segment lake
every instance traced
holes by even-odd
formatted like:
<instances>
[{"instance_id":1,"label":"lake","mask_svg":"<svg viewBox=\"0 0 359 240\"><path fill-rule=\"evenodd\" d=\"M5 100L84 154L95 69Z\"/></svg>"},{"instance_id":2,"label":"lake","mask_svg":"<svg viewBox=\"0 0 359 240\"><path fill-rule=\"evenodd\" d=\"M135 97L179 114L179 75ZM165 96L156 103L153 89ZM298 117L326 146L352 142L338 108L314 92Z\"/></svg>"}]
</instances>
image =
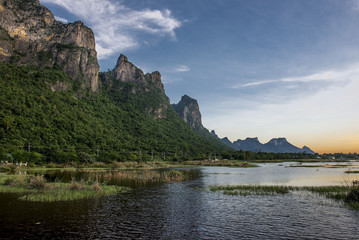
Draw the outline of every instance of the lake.
<instances>
[{"instance_id":1,"label":"lake","mask_svg":"<svg viewBox=\"0 0 359 240\"><path fill-rule=\"evenodd\" d=\"M116 239L120 238L141 239L298 239L356 239L359 235L359 211L351 210L340 203L312 193L300 191L282 195L268 195L232 196L206 190L210 185L228 185L249 184L307 186L338 185L347 184L353 179L359 179L359 174L344 174L348 168L290 167L293 163L266 163L257 168L197 167L188 169L193 176L192 180L163 184L137 185L133 182L125 183L134 189L128 193L96 199L51 203L38 203L18 201L15 194L0 194L0 238L27 239L42 238L46 239L53 238L73 238L88 239L101 238ZM73 177L80 178L89 173L80 172L51 171L44 173L47 178L61 177L65 180ZM353 166L359 164L352 161ZM95 173L99 175L106 173Z\"/></svg>"}]
</instances>

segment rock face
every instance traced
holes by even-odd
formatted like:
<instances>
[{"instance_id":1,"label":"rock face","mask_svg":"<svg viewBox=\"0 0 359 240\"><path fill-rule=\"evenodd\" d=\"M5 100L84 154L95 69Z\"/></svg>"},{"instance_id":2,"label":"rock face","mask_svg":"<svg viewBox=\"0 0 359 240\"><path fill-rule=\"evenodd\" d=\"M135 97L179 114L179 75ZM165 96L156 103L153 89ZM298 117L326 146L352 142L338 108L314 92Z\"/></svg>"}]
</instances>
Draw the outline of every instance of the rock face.
<instances>
[{"instance_id":1,"label":"rock face","mask_svg":"<svg viewBox=\"0 0 359 240\"><path fill-rule=\"evenodd\" d=\"M184 95L178 104L171 104L174 109L189 126L196 130L200 130L204 129L203 124L202 126L201 114L199 108L198 101L186 95Z\"/></svg>"},{"instance_id":2,"label":"rock face","mask_svg":"<svg viewBox=\"0 0 359 240\"><path fill-rule=\"evenodd\" d=\"M150 73L144 74L142 70L138 68L128 60L128 59L125 55L121 54L117 61L117 63L113 70L104 73L100 73L101 82L103 87L109 91L114 91L118 94L128 94L124 92L128 87L132 88L130 90L131 94L140 94L149 99L152 97L157 98L154 102L153 100L151 105L149 100L147 105L144 110L153 115L155 119L159 119L166 118L165 112L170 104L168 98L165 94L164 86L163 86L161 78L161 74L157 71Z\"/></svg>"},{"instance_id":3,"label":"rock face","mask_svg":"<svg viewBox=\"0 0 359 240\"><path fill-rule=\"evenodd\" d=\"M232 143L227 137L220 139L213 129L212 129L211 134L218 139L228 146L229 146L237 150L249 151L256 152L262 152L285 153L303 153L314 154L316 153L306 146L301 149L293 145L286 140L286 138L272 138L268 143L263 144L259 141L257 137L253 138L247 138L244 140L239 139Z\"/></svg>"},{"instance_id":4,"label":"rock face","mask_svg":"<svg viewBox=\"0 0 359 240\"><path fill-rule=\"evenodd\" d=\"M80 82L83 88L89 88L94 92L98 92L98 77L99 67L97 59L97 53L95 49L95 39L92 30L79 21L74 23L66 24L56 21L53 14L45 7L41 5L38 0L0 0L0 60L17 65L33 65L45 67L59 66L63 71L75 80Z\"/></svg>"}]
</instances>

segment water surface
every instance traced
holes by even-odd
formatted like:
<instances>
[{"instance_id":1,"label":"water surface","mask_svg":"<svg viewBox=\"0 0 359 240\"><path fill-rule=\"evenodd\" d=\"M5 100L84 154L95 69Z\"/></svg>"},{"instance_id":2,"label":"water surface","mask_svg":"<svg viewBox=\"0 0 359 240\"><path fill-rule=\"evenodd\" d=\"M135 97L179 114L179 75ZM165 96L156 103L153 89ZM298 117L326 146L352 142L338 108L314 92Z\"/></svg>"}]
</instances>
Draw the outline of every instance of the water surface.
<instances>
[{"instance_id":1,"label":"water surface","mask_svg":"<svg viewBox=\"0 0 359 240\"><path fill-rule=\"evenodd\" d=\"M344 184L340 180L345 169L305 168L288 168L289 162L281 166L277 163L263 164L258 168L246 168L204 167L192 168L195 178L189 181L166 184L156 184L149 186L137 186L129 193L96 199L53 203L34 203L18 201L15 194L0 194L0 238L26 239L43 238L71 238L90 239L101 238L116 239L120 238L145 239L299 239L356 239L359 234L359 212L348 209L340 203L308 192L296 192L284 195L266 196L230 196L202 190L210 185L219 184L253 184L318 185ZM359 177L355 174L350 176Z\"/></svg>"}]
</instances>

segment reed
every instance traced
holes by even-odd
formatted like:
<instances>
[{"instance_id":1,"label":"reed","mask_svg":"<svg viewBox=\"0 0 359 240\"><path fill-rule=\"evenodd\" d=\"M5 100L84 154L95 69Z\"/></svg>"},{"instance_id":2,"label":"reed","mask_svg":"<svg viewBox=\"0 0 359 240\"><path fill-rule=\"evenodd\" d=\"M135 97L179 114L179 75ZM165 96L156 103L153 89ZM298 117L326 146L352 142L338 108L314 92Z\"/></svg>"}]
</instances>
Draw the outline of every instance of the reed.
<instances>
[{"instance_id":1,"label":"reed","mask_svg":"<svg viewBox=\"0 0 359 240\"><path fill-rule=\"evenodd\" d=\"M130 189L126 187L116 186L109 186L98 182L92 183L81 181L77 181L73 180L69 183L55 182L47 182L43 176L23 176L15 175L13 176L0 176L0 192L7 193L16 193L20 195L18 199L21 200L41 202L66 201L69 201L87 198L94 198L103 196L114 195L114 194L128 192Z\"/></svg>"}]
</instances>

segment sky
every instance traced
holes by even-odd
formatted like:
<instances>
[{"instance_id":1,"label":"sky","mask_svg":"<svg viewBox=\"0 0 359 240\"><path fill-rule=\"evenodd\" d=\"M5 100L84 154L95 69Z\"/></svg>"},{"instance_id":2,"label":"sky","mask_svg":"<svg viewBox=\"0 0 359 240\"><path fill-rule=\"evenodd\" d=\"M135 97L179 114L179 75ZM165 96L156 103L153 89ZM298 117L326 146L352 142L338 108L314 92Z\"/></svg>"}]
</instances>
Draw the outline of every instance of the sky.
<instances>
[{"instance_id":1,"label":"sky","mask_svg":"<svg viewBox=\"0 0 359 240\"><path fill-rule=\"evenodd\" d=\"M178 103L184 93L198 100L202 116L203 125L210 130L215 130L219 137L227 137L232 141L249 137L258 137L262 144L276 137L286 137L288 141L299 147L306 145L316 152L322 153L339 152L359 152L359 0L178 0L39 0L54 13L56 19L65 23L81 20L94 31L100 67L102 72L114 68L117 59L121 53L145 72L160 71L166 92L172 103Z\"/></svg>"}]
</instances>

